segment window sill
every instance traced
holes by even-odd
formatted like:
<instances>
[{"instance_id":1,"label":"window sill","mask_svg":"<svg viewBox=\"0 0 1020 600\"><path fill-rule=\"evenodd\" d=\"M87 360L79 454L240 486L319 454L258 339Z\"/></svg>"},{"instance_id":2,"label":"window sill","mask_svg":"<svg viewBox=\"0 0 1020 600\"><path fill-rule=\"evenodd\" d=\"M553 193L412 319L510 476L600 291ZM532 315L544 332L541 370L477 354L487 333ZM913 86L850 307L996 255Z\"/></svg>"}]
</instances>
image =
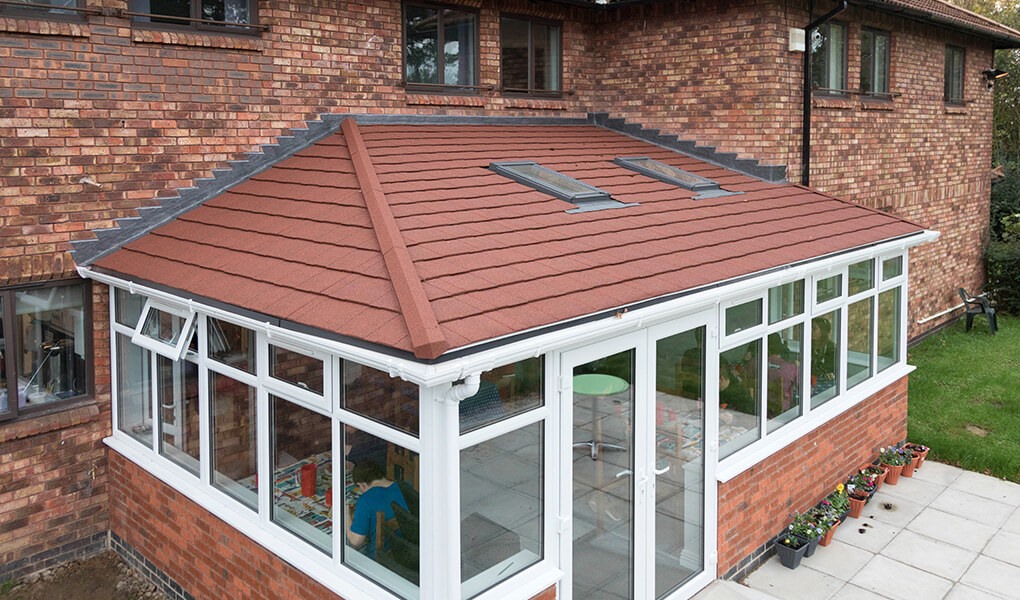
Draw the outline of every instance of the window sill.
<instances>
[{"instance_id":1,"label":"window sill","mask_svg":"<svg viewBox=\"0 0 1020 600\"><path fill-rule=\"evenodd\" d=\"M534 109L545 110L568 110L567 102L561 99L551 98L517 97L506 97L504 100L504 107L509 108Z\"/></svg>"},{"instance_id":2,"label":"window sill","mask_svg":"<svg viewBox=\"0 0 1020 600\"><path fill-rule=\"evenodd\" d=\"M854 109L856 104L854 100L845 97L831 96L814 96L812 106L816 108L840 110L850 110Z\"/></svg>"},{"instance_id":3,"label":"window sill","mask_svg":"<svg viewBox=\"0 0 1020 600\"><path fill-rule=\"evenodd\" d=\"M97 402L92 398L82 400L53 408L54 412L40 415L25 415L13 421L0 424L0 443L26 438L91 422L99 419L100 413Z\"/></svg>"},{"instance_id":4,"label":"window sill","mask_svg":"<svg viewBox=\"0 0 1020 600\"><path fill-rule=\"evenodd\" d=\"M421 93L414 93L408 92L406 95L406 103L409 105L444 106L482 107L485 105L485 99L480 96L456 95Z\"/></svg>"},{"instance_id":5,"label":"window sill","mask_svg":"<svg viewBox=\"0 0 1020 600\"><path fill-rule=\"evenodd\" d=\"M81 20L53 19L47 19L40 16L27 16L19 17L5 16L0 18L0 32L21 33L40 35L50 35L74 37L90 37L90 32L88 24Z\"/></svg>"},{"instance_id":6,"label":"window sill","mask_svg":"<svg viewBox=\"0 0 1020 600\"><path fill-rule=\"evenodd\" d=\"M891 100L871 98L862 98L861 103L861 110L880 111L895 111L895 103Z\"/></svg>"},{"instance_id":7,"label":"window sill","mask_svg":"<svg viewBox=\"0 0 1020 600\"><path fill-rule=\"evenodd\" d=\"M951 105L947 104L945 107L945 114L955 114L964 115L968 114L967 106L957 105Z\"/></svg>"},{"instance_id":8,"label":"window sill","mask_svg":"<svg viewBox=\"0 0 1020 600\"><path fill-rule=\"evenodd\" d=\"M132 32L132 41L139 43L150 43L198 47L253 51L260 52L264 50L264 43L261 38L244 35L234 35L227 33L187 30L171 30L136 28Z\"/></svg>"}]
</instances>

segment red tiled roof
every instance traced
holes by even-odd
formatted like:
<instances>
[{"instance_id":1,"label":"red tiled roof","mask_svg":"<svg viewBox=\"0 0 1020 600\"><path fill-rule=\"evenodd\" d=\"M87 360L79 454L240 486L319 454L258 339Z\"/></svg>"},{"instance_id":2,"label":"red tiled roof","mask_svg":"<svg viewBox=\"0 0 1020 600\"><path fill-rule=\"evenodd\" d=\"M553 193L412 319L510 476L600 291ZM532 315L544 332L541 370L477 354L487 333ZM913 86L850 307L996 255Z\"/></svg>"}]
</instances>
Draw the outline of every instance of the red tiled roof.
<instances>
[{"instance_id":1,"label":"red tiled roof","mask_svg":"<svg viewBox=\"0 0 1020 600\"><path fill-rule=\"evenodd\" d=\"M339 131L96 262L96 267L311 328L408 352L425 359L471 344L923 231L919 225L794 185L768 183L606 129L580 125L359 125L347 118ZM570 214L571 205L489 171L491 161L532 160L608 191L614 199L640 206ZM692 192L648 178L611 163L614 156L648 156L714 180L739 195L695 200Z\"/></svg>"},{"instance_id":2,"label":"red tiled roof","mask_svg":"<svg viewBox=\"0 0 1020 600\"><path fill-rule=\"evenodd\" d=\"M851 0L852 4L871 6L880 10L904 13L913 17L968 31L986 37L990 37L998 42L998 47L1020 47L1020 32L988 18L942 0Z\"/></svg>"}]
</instances>

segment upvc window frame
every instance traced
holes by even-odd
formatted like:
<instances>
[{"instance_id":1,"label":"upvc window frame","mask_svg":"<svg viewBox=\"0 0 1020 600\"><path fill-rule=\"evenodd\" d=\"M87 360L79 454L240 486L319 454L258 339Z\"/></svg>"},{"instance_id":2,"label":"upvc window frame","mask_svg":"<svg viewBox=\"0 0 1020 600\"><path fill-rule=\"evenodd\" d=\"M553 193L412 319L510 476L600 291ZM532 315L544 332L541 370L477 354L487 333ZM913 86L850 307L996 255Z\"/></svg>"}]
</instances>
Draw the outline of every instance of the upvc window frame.
<instances>
[{"instance_id":1,"label":"upvc window frame","mask_svg":"<svg viewBox=\"0 0 1020 600\"><path fill-rule=\"evenodd\" d=\"M811 82L813 93L838 97L845 97L847 92L849 43L850 27L845 21L830 21L821 25L813 31L820 33L822 41L818 50L813 49L812 40L808 40L808 51L813 55L817 52L823 53L821 63L822 70L814 69L814 56L809 57L812 63L812 78ZM838 52L832 48L831 33L832 28L839 28L842 33L842 49ZM838 60L839 75L843 81L836 82L839 86L834 86L830 75L833 70L833 63Z\"/></svg>"},{"instance_id":2,"label":"upvc window frame","mask_svg":"<svg viewBox=\"0 0 1020 600\"><path fill-rule=\"evenodd\" d=\"M265 343L266 359L265 368L259 370L258 384L275 395L305 406L313 410L329 412L334 409L334 361L331 355L320 350L281 340L266 338ZM276 347L321 361L323 372L322 384L323 390L321 394L307 387L275 377L272 372L272 347ZM261 341L257 351L262 350L263 346Z\"/></svg>"},{"instance_id":3,"label":"upvc window frame","mask_svg":"<svg viewBox=\"0 0 1020 600\"><path fill-rule=\"evenodd\" d=\"M479 9L470 6L433 2L426 0L404 0L401 5L401 79L407 90L418 92L425 91L470 95L477 95L481 90L481 21ZM409 81L407 76L409 60L408 7L424 8L437 11L437 44L436 63L437 83ZM471 68L472 72L472 82L459 84L445 82L445 60L444 51L438 50L445 46L445 31L443 14L444 10L453 10L472 16L474 30Z\"/></svg>"},{"instance_id":4,"label":"upvc window frame","mask_svg":"<svg viewBox=\"0 0 1020 600\"><path fill-rule=\"evenodd\" d=\"M179 361L184 355L195 332L195 322L196 314L194 310L187 309L151 298L147 298L133 332L131 342L173 361ZM173 345L143 333L148 317L154 311L159 311L184 320L181 327L180 336L175 345Z\"/></svg>"},{"instance_id":5,"label":"upvc window frame","mask_svg":"<svg viewBox=\"0 0 1020 600\"><path fill-rule=\"evenodd\" d=\"M861 66L860 89L863 96L874 99L888 100L892 99L891 86L892 37L889 31L868 27L861 27ZM868 87L865 86L865 38L866 34L870 36L871 65L867 67L870 71L872 84ZM882 57L878 51L880 38L885 38L885 53ZM879 87L875 84L879 78L879 69L884 79L884 86Z\"/></svg>"},{"instance_id":6,"label":"upvc window frame","mask_svg":"<svg viewBox=\"0 0 1020 600\"><path fill-rule=\"evenodd\" d=\"M967 63L966 58L966 48L948 43L945 47L944 82L944 93L943 100L946 105L957 106L964 106L965 80ZM957 74L957 66L959 71Z\"/></svg>"},{"instance_id":7,"label":"upvc window frame","mask_svg":"<svg viewBox=\"0 0 1020 600\"><path fill-rule=\"evenodd\" d=\"M500 90L507 95L516 95L558 98L562 96L564 67L563 62L563 22L554 20L511 13L499 14L500 40ZM504 77L505 67L502 54L504 42L503 35L505 19L527 23L528 28L527 88L507 88ZM535 47L534 28L536 24L558 29L557 44L555 51L555 59L557 66L555 75L556 85L542 88L536 87L535 81Z\"/></svg>"}]
</instances>

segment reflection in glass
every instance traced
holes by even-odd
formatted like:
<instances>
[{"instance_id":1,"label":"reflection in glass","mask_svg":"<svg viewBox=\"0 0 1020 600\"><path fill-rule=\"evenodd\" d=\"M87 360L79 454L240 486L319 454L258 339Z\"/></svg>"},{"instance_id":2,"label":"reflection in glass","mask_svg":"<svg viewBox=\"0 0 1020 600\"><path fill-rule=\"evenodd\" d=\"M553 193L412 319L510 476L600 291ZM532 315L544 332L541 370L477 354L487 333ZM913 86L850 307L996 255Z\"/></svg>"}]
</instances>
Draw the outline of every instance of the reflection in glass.
<instances>
[{"instance_id":1,"label":"reflection in glass","mask_svg":"<svg viewBox=\"0 0 1020 600\"><path fill-rule=\"evenodd\" d=\"M900 288L898 287L879 293L878 300L878 371L882 371L900 360Z\"/></svg>"},{"instance_id":2,"label":"reflection in glass","mask_svg":"<svg viewBox=\"0 0 1020 600\"><path fill-rule=\"evenodd\" d=\"M768 293L769 307L769 325L804 313L804 280L797 281L771 288Z\"/></svg>"},{"instance_id":3,"label":"reflection in glass","mask_svg":"<svg viewBox=\"0 0 1020 600\"><path fill-rule=\"evenodd\" d=\"M200 434L197 365L186 360L174 361L162 356L157 356L158 375L159 429L159 450L162 455L195 475L199 473Z\"/></svg>"},{"instance_id":4,"label":"reflection in glass","mask_svg":"<svg viewBox=\"0 0 1020 600\"><path fill-rule=\"evenodd\" d=\"M704 326L656 341L656 345L655 474L655 567L656 597L663 597L703 570L704 502L704 404L699 395L690 397L683 391L697 381L699 390L703 388Z\"/></svg>"},{"instance_id":5,"label":"reflection in glass","mask_svg":"<svg viewBox=\"0 0 1020 600\"><path fill-rule=\"evenodd\" d=\"M542 358L532 358L491 370L482 374L479 390L475 395L460 402L459 408L461 433L467 432L542 405Z\"/></svg>"},{"instance_id":6,"label":"reflection in glass","mask_svg":"<svg viewBox=\"0 0 1020 600\"><path fill-rule=\"evenodd\" d=\"M324 362L320 359L295 351L269 344L270 372L272 377L297 386L322 396L324 388Z\"/></svg>"},{"instance_id":7,"label":"reflection in glass","mask_svg":"<svg viewBox=\"0 0 1020 600\"><path fill-rule=\"evenodd\" d=\"M573 483L573 598L633 598L633 530L634 526L633 487L634 351L629 350L575 367L573 371L573 410L574 432Z\"/></svg>"},{"instance_id":8,"label":"reflection in glass","mask_svg":"<svg viewBox=\"0 0 1020 600\"><path fill-rule=\"evenodd\" d=\"M840 297L842 293L842 275L837 275L818 280L816 286L816 303L819 304Z\"/></svg>"},{"instance_id":9,"label":"reflection in glass","mask_svg":"<svg viewBox=\"0 0 1020 600\"><path fill-rule=\"evenodd\" d=\"M152 433L151 356L149 351L131 343L130 337L118 333L116 345L117 377L116 385L117 395L117 411L118 429L145 445L151 449L153 442Z\"/></svg>"},{"instance_id":10,"label":"reflection in glass","mask_svg":"<svg viewBox=\"0 0 1020 600\"><path fill-rule=\"evenodd\" d=\"M750 342L720 353L719 392L720 414L719 418L720 460L759 439L761 418L760 402L761 378L761 339Z\"/></svg>"},{"instance_id":11,"label":"reflection in glass","mask_svg":"<svg viewBox=\"0 0 1020 600\"><path fill-rule=\"evenodd\" d=\"M120 324L134 328L136 325L143 309L146 298L138 294L132 294L127 290L115 288L116 322Z\"/></svg>"},{"instance_id":12,"label":"reflection in glass","mask_svg":"<svg viewBox=\"0 0 1020 600\"><path fill-rule=\"evenodd\" d=\"M384 372L346 360L343 364L344 395L342 401L343 407L377 421L415 435L419 433L419 391L417 385L390 376Z\"/></svg>"},{"instance_id":13,"label":"reflection in glass","mask_svg":"<svg viewBox=\"0 0 1020 600\"><path fill-rule=\"evenodd\" d=\"M798 324L792 327L768 335L767 416L767 431L772 433L801 414L802 372L803 324Z\"/></svg>"},{"instance_id":14,"label":"reflection in glass","mask_svg":"<svg viewBox=\"0 0 1020 600\"><path fill-rule=\"evenodd\" d=\"M3 302L3 298L0 298L0 415L10 412L10 405L8 402L8 396L9 392L7 386L8 382L6 364L6 358L5 353L9 352L5 335Z\"/></svg>"},{"instance_id":15,"label":"reflection in glass","mask_svg":"<svg viewBox=\"0 0 1020 600\"><path fill-rule=\"evenodd\" d=\"M420 547L419 500L419 454L347 425L344 438L346 461L343 501L344 511L344 563L387 587L393 587L392 574L398 575L406 582L417 585L419 581Z\"/></svg>"},{"instance_id":16,"label":"reflection in glass","mask_svg":"<svg viewBox=\"0 0 1020 600\"><path fill-rule=\"evenodd\" d=\"M762 299L757 299L742 304L727 308L725 312L726 325L725 332L728 335L762 324Z\"/></svg>"},{"instance_id":17,"label":"reflection in glass","mask_svg":"<svg viewBox=\"0 0 1020 600\"><path fill-rule=\"evenodd\" d=\"M861 292L872 289L874 285L874 260L868 260L850 265L848 270L849 278L849 294L854 295Z\"/></svg>"},{"instance_id":18,"label":"reflection in glass","mask_svg":"<svg viewBox=\"0 0 1020 600\"><path fill-rule=\"evenodd\" d=\"M871 377L872 373L872 341L873 337L872 322L872 298L867 298L848 306L847 375L847 389L851 388Z\"/></svg>"},{"instance_id":19,"label":"reflection in glass","mask_svg":"<svg viewBox=\"0 0 1020 600\"><path fill-rule=\"evenodd\" d=\"M249 373L255 373L255 332L249 329L233 323L209 317L207 331L207 341L209 357L216 361Z\"/></svg>"},{"instance_id":20,"label":"reflection in glass","mask_svg":"<svg viewBox=\"0 0 1020 600\"><path fill-rule=\"evenodd\" d=\"M838 367L839 325L840 311L837 310L812 319L811 378L811 407L815 408L823 404L838 394L838 382L839 374Z\"/></svg>"},{"instance_id":21,"label":"reflection in glass","mask_svg":"<svg viewBox=\"0 0 1020 600\"><path fill-rule=\"evenodd\" d=\"M882 277L883 281L886 281L902 275L903 263L902 256L897 256L892 258L884 260L882 263Z\"/></svg>"},{"instance_id":22,"label":"reflection in glass","mask_svg":"<svg viewBox=\"0 0 1020 600\"><path fill-rule=\"evenodd\" d=\"M87 391L85 348L85 322L82 285L65 286L40 288L16 292L15 297L15 325L18 335L8 339L12 342L20 339L20 352L15 352L13 346L5 349L5 360L15 360L20 407L35 406L84 395Z\"/></svg>"},{"instance_id":23,"label":"reflection in glass","mask_svg":"<svg viewBox=\"0 0 1020 600\"><path fill-rule=\"evenodd\" d=\"M470 597L520 571L542 558L542 488L542 450L543 446L542 423L535 423L463 450L461 454L461 577L466 582L463 597Z\"/></svg>"},{"instance_id":24,"label":"reflection in glass","mask_svg":"<svg viewBox=\"0 0 1020 600\"><path fill-rule=\"evenodd\" d=\"M331 535L333 527L332 500L327 493L332 479L331 422L330 418L278 397L270 395L270 469L273 477L272 486L271 520L328 555L332 553Z\"/></svg>"},{"instance_id":25,"label":"reflection in glass","mask_svg":"<svg viewBox=\"0 0 1020 600\"><path fill-rule=\"evenodd\" d=\"M229 377L209 371L209 401L211 434L212 484L250 508L257 511L257 444L256 389Z\"/></svg>"}]
</instances>

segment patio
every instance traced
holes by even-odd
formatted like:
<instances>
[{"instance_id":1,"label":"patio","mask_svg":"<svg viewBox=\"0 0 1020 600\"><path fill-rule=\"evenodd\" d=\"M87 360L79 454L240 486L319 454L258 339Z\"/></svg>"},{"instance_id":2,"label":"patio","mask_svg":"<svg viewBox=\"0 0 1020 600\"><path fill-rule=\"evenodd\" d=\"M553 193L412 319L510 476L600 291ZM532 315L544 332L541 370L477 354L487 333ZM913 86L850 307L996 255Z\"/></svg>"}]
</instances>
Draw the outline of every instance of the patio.
<instances>
[{"instance_id":1,"label":"patio","mask_svg":"<svg viewBox=\"0 0 1020 600\"><path fill-rule=\"evenodd\" d=\"M929 461L910 478L901 478L897 486L883 485L859 519L848 519L837 531L831 546L820 549L793 571L783 567L775 556L747 578L745 587L730 581L716 581L694 598L698 600L918 600L987 600L1016 598L1020 583L1020 485Z\"/></svg>"}]
</instances>

